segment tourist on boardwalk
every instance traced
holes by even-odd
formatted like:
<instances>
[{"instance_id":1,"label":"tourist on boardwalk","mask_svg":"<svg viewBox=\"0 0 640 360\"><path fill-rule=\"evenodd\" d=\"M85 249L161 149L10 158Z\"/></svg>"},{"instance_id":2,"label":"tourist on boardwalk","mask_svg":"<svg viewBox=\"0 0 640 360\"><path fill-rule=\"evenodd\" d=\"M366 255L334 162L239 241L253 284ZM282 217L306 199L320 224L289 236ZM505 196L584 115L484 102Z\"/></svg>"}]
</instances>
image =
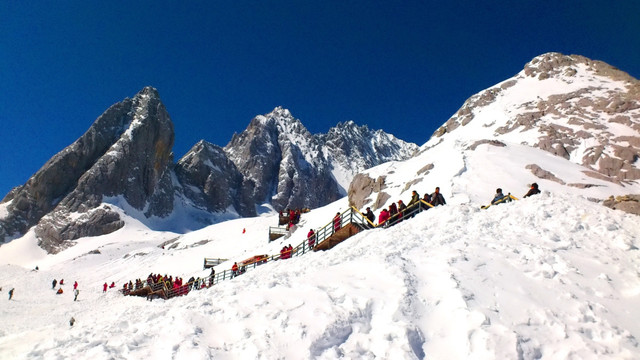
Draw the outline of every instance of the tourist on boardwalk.
<instances>
[{"instance_id":1,"label":"tourist on boardwalk","mask_svg":"<svg viewBox=\"0 0 640 360\"><path fill-rule=\"evenodd\" d=\"M431 194L431 202L430 202L434 207L439 205L443 205L447 204L443 196L440 192L440 188L436 186L435 191L435 192Z\"/></svg>"},{"instance_id":2,"label":"tourist on boardwalk","mask_svg":"<svg viewBox=\"0 0 640 360\"><path fill-rule=\"evenodd\" d=\"M420 198L418 193L414 190L412 192L412 197L408 204L407 205L407 209L406 213L411 217L415 216L416 213L418 209L418 206L420 202Z\"/></svg>"},{"instance_id":3,"label":"tourist on boardwalk","mask_svg":"<svg viewBox=\"0 0 640 360\"><path fill-rule=\"evenodd\" d=\"M378 226L384 226L390 217L390 214L386 208L385 208L380 212L378 220Z\"/></svg>"},{"instance_id":4,"label":"tourist on boardwalk","mask_svg":"<svg viewBox=\"0 0 640 360\"><path fill-rule=\"evenodd\" d=\"M524 195L524 198L534 195L538 194L541 192L538 188L538 184L536 183L532 183L531 186L530 190Z\"/></svg>"},{"instance_id":5,"label":"tourist on boardwalk","mask_svg":"<svg viewBox=\"0 0 640 360\"><path fill-rule=\"evenodd\" d=\"M237 276L238 272L238 266L236 262L235 261L231 269L232 272L231 277L231 278L235 278L233 277Z\"/></svg>"},{"instance_id":6,"label":"tourist on boardwalk","mask_svg":"<svg viewBox=\"0 0 640 360\"><path fill-rule=\"evenodd\" d=\"M209 286L212 286L214 284L215 274L215 270L212 266L211 269L211 273L209 277Z\"/></svg>"},{"instance_id":7,"label":"tourist on boardwalk","mask_svg":"<svg viewBox=\"0 0 640 360\"><path fill-rule=\"evenodd\" d=\"M337 232L341 227L341 217L339 212L338 212L333 219L333 226L334 232Z\"/></svg>"},{"instance_id":8,"label":"tourist on boardwalk","mask_svg":"<svg viewBox=\"0 0 640 360\"><path fill-rule=\"evenodd\" d=\"M398 202L398 222L403 220L407 207L403 202L404 201L400 200Z\"/></svg>"},{"instance_id":9,"label":"tourist on boardwalk","mask_svg":"<svg viewBox=\"0 0 640 360\"><path fill-rule=\"evenodd\" d=\"M417 204L420 200L419 194L414 190L412 192L412 197L407 206L409 208Z\"/></svg>"},{"instance_id":10,"label":"tourist on boardwalk","mask_svg":"<svg viewBox=\"0 0 640 360\"><path fill-rule=\"evenodd\" d=\"M315 246L316 238L315 233L313 229L310 229L307 235L308 244L309 248L313 248Z\"/></svg>"},{"instance_id":11,"label":"tourist on boardwalk","mask_svg":"<svg viewBox=\"0 0 640 360\"><path fill-rule=\"evenodd\" d=\"M367 207L366 210L365 214L364 214L370 223L367 224L367 227L373 227L375 223L375 216L373 212L370 208L371 207Z\"/></svg>"},{"instance_id":12,"label":"tourist on boardwalk","mask_svg":"<svg viewBox=\"0 0 640 360\"><path fill-rule=\"evenodd\" d=\"M397 219L398 214L398 210L396 204L393 202L392 202L389 207L389 218L387 222L387 225L390 226L394 224Z\"/></svg>"}]
</instances>

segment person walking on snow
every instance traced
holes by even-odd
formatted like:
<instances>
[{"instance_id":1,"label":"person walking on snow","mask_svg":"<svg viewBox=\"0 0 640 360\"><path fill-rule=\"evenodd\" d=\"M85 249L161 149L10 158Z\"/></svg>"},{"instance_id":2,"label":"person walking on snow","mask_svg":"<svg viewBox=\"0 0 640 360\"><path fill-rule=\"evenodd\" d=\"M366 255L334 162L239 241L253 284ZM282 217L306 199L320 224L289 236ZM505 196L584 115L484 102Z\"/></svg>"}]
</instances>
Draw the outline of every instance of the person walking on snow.
<instances>
[{"instance_id":1,"label":"person walking on snow","mask_svg":"<svg viewBox=\"0 0 640 360\"><path fill-rule=\"evenodd\" d=\"M77 301L78 293L79 295L79 291L76 287L76 289L74 289L74 301Z\"/></svg>"},{"instance_id":2,"label":"person walking on snow","mask_svg":"<svg viewBox=\"0 0 640 360\"><path fill-rule=\"evenodd\" d=\"M52 289L56 289L55 288L57 284L57 280L55 278L52 282Z\"/></svg>"},{"instance_id":3,"label":"person walking on snow","mask_svg":"<svg viewBox=\"0 0 640 360\"><path fill-rule=\"evenodd\" d=\"M78 285L77 281L75 281L73 286L74 290L76 290L78 286Z\"/></svg>"},{"instance_id":4,"label":"person walking on snow","mask_svg":"<svg viewBox=\"0 0 640 360\"><path fill-rule=\"evenodd\" d=\"M11 300L14 293L14 288L13 288L9 290L9 293L8 291L9 296L8 300Z\"/></svg>"},{"instance_id":5,"label":"person walking on snow","mask_svg":"<svg viewBox=\"0 0 640 360\"><path fill-rule=\"evenodd\" d=\"M235 261L231 269L232 271L231 278L235 277L236 275L237 277L238 271L238 266L236 262Z\"/></svg>"},{"instance_id":6,"label":"person walking on snow","mask_svg":"<svg viewBox=\"0 0 640 360\"><path fill-rule=\"evenodd\" d=\"M107 291L108 284L105 282L103 286L103 293L106 293Z\"/></svg>"}]
</instances>

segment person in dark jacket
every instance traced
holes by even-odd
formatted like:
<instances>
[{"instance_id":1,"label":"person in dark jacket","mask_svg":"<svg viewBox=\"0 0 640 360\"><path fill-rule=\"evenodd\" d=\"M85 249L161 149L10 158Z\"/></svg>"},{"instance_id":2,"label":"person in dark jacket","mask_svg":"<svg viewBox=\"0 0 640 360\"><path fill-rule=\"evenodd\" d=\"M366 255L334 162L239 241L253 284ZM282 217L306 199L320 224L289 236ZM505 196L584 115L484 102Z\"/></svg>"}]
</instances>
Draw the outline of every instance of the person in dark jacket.
<instances>
[{"instance_id":1,"label":"person in dark jacket","mask_svg":"<svg viewBox=\"0 0 640 360\"><path fill-rule=\"evenodd\" d=\"M412 197L408 204L407 205L407 214L412 213L408 216L412 217L415 216L416 210L418 210L417 207L420 201L420 198L418 194L414 189L412 192Z\"/></svg>"},{"instance_id":2,"label":"person in dark jacket","mask_svg":"<svg viewBox=\"0 0 640 360\"><path fill-rule=\"evenodd\" d=\"M55 278L52 282L52 289L56 289L55 288L57 284L57 280Z\"/></svg>"},{"instance_id":3,"label":"person in dark jacket","mask_svg":"<svg viewBox=\"0 0 640 360\"><path fill-rule=\"evenodd\" d=\"M447 204L443 196L440 192L440 188L436 186L435 191L435 192L431 194L431 202L430 202L434 207L439 205L443 205Z\"/></svg>"},{"instance_id":4,"label":"person in dark jacket","mask_svg":"<svg viewBox=\"0 0 640 360\"><path fill-rule=\"evenodd\" d=\"M392 202L389 207L389 220L391 226L396 219L398 212L396 204Z\"/></svg>"},{"instance_id":5,"label":"person in dark jacket","mask_svg":"<svg viewBox=\"0 0 640 360\"><path fill-rule=\"evenodd\" d=\"M398 202L398 222L403 220L407 207L403 202L404 201L400 200Z\"/></svg>"},{"instance_id":6,"label":"person in dark jacket","mask_svg":"<svg viewBox=\"0 0 640 360\"><path fill-rule=\"evenodd\" d=\"M534 195L538 194L541 192L538 188L538 184L536 183L532 183L531 186L530 190L524 195L524 198Z\"/></svg>"},{"instance_id":7,"label":"person in dark jacket","mask_svg":"<svg viewBox=\"0 0 640 360\"><path fill-rule=\"evenodd\" d=\"M8 300L11 300L14 293L14 288L10 289L8 293L9 297Z\"/></svg>"},{"instance_id":8,"label":"person in dark jacket","mask_svg":"<svg viewBox=\"0 0 640 360\"><path fill-rule=\"evenodd\" d=\"M370 224L367 224L368 227L372 227L375 222L375 216L370 207L367 207L366 210L365 214L364 214L367 219L369 220Z\"/></svg>"}]
</instances>

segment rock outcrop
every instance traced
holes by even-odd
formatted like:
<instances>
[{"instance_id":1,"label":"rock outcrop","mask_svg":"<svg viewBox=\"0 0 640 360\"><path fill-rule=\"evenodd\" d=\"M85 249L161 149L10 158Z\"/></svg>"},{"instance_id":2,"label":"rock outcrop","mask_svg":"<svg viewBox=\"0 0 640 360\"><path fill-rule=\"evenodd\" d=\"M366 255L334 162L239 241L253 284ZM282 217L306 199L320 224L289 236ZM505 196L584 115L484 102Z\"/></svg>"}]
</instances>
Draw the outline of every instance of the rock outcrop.
<instances>
[{"instance_id":1,"label":"rock outcrop","mask_svg":"<svg viewBox=\"0 0 640 360\"><path fill-rule=\"evenodd\" d=\"M172 211L173 196L170 172L172 165L172 148L174 140L173 124L155 89L148 86L131 99L127 99L112 106L98 118L84 135L52 158L22 186L11 192L2 202L10 202L7 206L8 216L0 220L2 240L25 233L29 228L37 224L35 231L42 247L52 252L63 247L62 242L84 236L107 234L122 226L118 213L107 207L97 210L105 198L120 196L134 208L144 212L148 216L164 216Z\"/></svg>"},{"instance_id":2,"label":"rock outcrop","mask_svg":"<svg viewBox=\"0 0 640 360\"><path fill-rule=\"evenodd\" d=\"M148 86L132 98L113 105L99 117L84 135L52 158L25 184L12 190L3 201L0 222L0 243L22 235L33 227L41 247L53 253L72 245L77 238L109 234L123 227L122 211L133 217L155 218L154 223L170 220L175 206L179 206L182 213L197 214L193 226L205 226L216 220L215 214L229 214L221 217L256 216L257 207L265 203L276 209L322 206L344 196L350 179L358 172L385 161L405 159L417 150L417 145L406 143L380 131L375 132L350 122L340 124L325 135L313 135L285 109L277 108L271 113L254 118L245 131L235 135L225 148L200 140L177 164L173 163L172 147L174 142L173 124L155 89Z\"/></svg>"}]
</instances>

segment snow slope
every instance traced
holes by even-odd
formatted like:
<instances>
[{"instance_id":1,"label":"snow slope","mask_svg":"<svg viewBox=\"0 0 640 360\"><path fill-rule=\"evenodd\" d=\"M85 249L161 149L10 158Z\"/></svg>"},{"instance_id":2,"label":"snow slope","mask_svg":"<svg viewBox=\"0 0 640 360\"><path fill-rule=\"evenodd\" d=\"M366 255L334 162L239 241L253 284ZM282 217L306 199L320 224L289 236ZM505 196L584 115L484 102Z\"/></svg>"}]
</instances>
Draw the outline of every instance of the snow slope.
<instances>
[{"instance_id":1,"label":"snow slope","mask_svg":"<svg viewBox=\"0 0 640 360\"><path fill-rule=\"evenodd\" d=\"M267 243L267 227L277 222L273 216L228 221L179 237L171 250L157 247L177 235L148 231L141 224L129 223L125 229L104 237L88 239L54 256L38 255L34 240L28 236L13 242L22 248L0 247L0 262L17 264L1 266L0 283L4 292L15 286L15 297L1 308L0 359L84 358L235 359L313 358L390 359L538 359L630 359L639 357L640 279L639 229L637 217L608 209L578 196L545 192L538 196L481 211L475 203L437 207L389 229L377 229L358 234L331 250L266 264L230 281L168 301L123 296L112 290L102 294L104 281L119 283L155 272L187 277L209 274L201 269L202 257L227 257L233 262L258 253L276 253L283 244L302 242L308 228L325 225L336 211L346 207L345 199L304 215L302 227L288 239ZM65 278L65 295L55 295L50 281ZM80 283L80 299L74 303L70 287L75 279ZM34 254L27 261L16 253L29 251L29 243ZM78 321L72 328L67 323L72 316ZM218 266L218 272L229 267L228 263ZM38 263L39 272L30 270ZM93 249L101 254L86 254Z\"/></svg>"}]
</instances>

